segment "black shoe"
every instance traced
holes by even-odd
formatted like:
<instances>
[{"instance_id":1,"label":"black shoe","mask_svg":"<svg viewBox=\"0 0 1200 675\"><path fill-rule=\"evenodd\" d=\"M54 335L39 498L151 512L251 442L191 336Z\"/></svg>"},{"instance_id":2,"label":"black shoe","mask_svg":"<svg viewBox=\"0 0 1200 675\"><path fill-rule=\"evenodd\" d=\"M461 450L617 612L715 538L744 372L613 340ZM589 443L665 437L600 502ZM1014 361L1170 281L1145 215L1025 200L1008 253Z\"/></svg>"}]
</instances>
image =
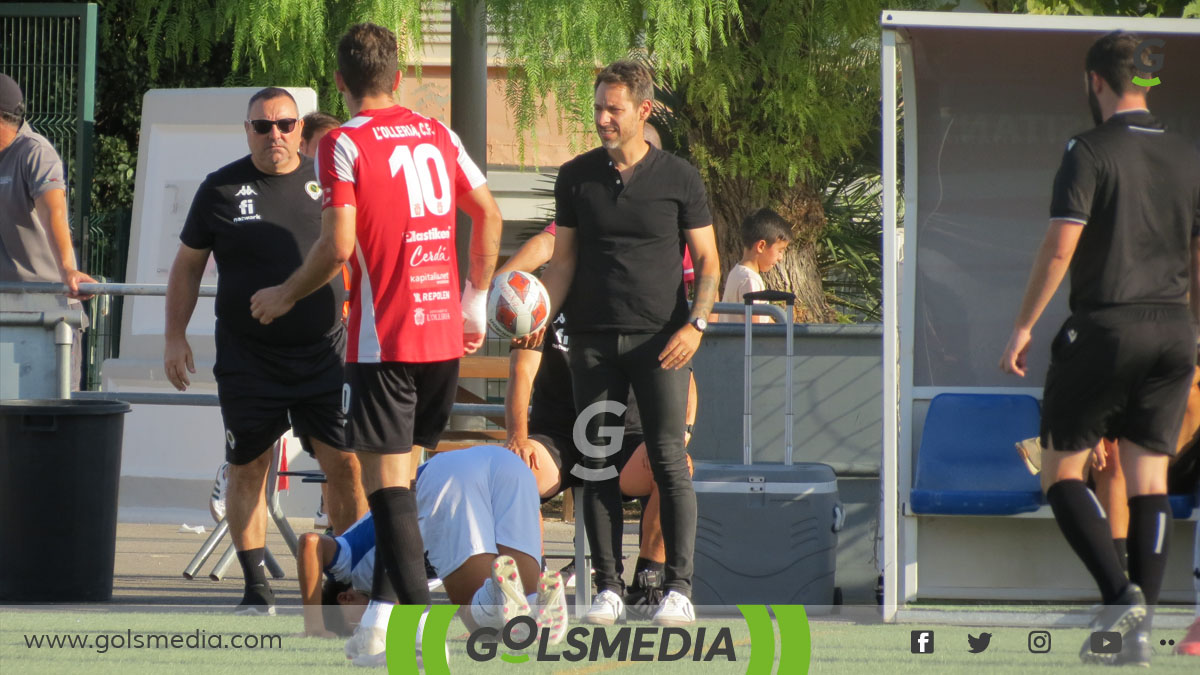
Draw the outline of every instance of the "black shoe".
<instances>
[{"instance_id":1,"label":"black shoe","mask_svg":"<svg viewBox=\"0 0 1200 675\"><path fill-rule=\"evenodd\" d=\"M431 580L440 578L437 571L430 562L427 553L425 553L424 560L424 564L427 580Z\"/></svg>"},{"instance_id":2,"label":"black shoe","mask_svg":"<svg viewBox=\"0 0 1200 675\"><path fill-rule=\"evenodd\" d=\"M650 620L658 609L664 596L662 588L662 572L657 570L645 569L636 572L633 583L627 590L623 598L629 618L643 620Z\"/></svg>"},{"instance_id":3,"label":"black shoe","mask_svg":"<svg viewBox=\"0 0 1200 675\"><path fill-rule=\"evenodd\" d=\"M574 574L575 566L575 561L573 557L566 565L559 570L561 575L565 579L569 578L570 576Z\"/></svg>"},{"instance_id":4,"label":"black shoe","mask_svg":"<svg viewBox=\"0 0 1200 675\"><path fill-rule=\"evenodd\" d=\"M234 610L234 615L245 615L272 616L276 615L274 593L268 584L253 584L246 588L241 602Z\"/></svg>"},{"instance_id":5,"label":"black shoe","mask_svg":"<svg viewBox=\"0 0 1200 675\"><path fill-rule=\"evenodd\" d=\"M1148 632L1144 630L1138 630L1123 642L1121 653L1116 656L1113 665L1129 665L1149 668L1151 664L1152 648Z\"/></svg>"},{"instance_id":6,"label":"black shoe","mask_svg":"<svg viewBox=\"0 0 1200 675\"><path fill-rule=\"evenodd\" d=\"M1138 585L1130 583L1113 604L1102 606L1089 627L1091 632L1116 632L1122 636L1123 647L1122 653L1126 650L1125 643L1129 643L1129 648L1137 640L1136 635L1140 633L1147 614L1144 595ZM1109 665L1116 665L1120 654L1110 654L1096 653L1091 650L1091 634L1080 649L1080 659L1086 663Z\"/></svg>"}]
</instances>

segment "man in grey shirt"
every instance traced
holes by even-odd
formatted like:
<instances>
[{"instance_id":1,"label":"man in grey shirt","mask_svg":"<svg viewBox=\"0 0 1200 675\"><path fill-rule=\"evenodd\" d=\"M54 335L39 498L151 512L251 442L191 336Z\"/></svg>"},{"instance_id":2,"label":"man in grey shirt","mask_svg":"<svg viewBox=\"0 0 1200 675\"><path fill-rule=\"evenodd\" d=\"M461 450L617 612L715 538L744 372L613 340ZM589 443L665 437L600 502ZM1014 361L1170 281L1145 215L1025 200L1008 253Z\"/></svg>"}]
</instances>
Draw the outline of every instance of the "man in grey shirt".
<instances>
[{"instance_id":1,"label":"man in grey shirt","mask_svg":"<svg viewBox=\"0 0 1200 675\"><path fill-rule=\"evenodd\" d=\"M60 297L49 302L61 308L79 308L76 301L89 298L78 293L78 284L96 281L78 270L67 217L66 188L62 163L51 143L24 122L24 103L22 93L16 81L0 72L0 281L31 282L61 282L67 284L69 300ZM75 339L73 382L79 384L79 340Z\"/></svg>"}]
</instances>

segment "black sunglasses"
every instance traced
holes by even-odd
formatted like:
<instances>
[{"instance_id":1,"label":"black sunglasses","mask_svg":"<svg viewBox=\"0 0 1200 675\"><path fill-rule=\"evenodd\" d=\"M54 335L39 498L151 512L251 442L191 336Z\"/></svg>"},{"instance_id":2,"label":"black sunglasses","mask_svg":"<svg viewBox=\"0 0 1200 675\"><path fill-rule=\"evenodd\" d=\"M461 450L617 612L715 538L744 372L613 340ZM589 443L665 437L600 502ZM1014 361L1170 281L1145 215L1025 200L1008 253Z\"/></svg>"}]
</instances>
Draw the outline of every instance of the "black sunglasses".
<instances>
[{"instance_id":1,"label":"black sunglasses","mask_svg":"<svg viewBox=\"0 0 1200 675\"><path fill-rule=\"evenodd\" d=\"M286 118L275 120L257 119L248 121L252 128L257 134L264 135L271 133L272 127L277 126L282 134L290 133L294 130L298 120L294 118Z\"/></svg>"}]
</instances>

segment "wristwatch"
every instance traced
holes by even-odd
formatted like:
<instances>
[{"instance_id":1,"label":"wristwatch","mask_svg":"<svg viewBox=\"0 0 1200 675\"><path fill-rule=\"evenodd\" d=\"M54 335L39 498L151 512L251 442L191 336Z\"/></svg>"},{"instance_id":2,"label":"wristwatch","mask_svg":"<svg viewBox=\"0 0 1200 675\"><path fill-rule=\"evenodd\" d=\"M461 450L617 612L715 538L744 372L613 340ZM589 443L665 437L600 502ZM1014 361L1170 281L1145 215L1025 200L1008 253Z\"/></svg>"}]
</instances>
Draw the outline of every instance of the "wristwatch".
<instances>
[{"instance_id":1,"label":"wristwatch","mask_svg":"<svg viewBox=\"0 0 1200 675\"><path fill-rule=\"evenodd\" d=\"M704 333L707 327L707 323L706 319L698 317L691 320L689 323L700 332Z\"/></svg>"}]
</instances>

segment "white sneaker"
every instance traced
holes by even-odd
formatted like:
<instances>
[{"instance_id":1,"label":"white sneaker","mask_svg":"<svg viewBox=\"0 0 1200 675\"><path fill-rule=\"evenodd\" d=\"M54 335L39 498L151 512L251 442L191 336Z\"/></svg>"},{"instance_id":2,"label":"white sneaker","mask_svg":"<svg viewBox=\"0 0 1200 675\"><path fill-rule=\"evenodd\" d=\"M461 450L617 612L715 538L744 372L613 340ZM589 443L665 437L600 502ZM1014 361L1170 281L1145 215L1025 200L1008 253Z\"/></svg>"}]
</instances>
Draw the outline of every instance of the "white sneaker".
<instances>
[{"instance_id":1,"label":"white sneaker","mask_svg":"<svg viewBox=\"0 0 1200 675\"><path fill-rule=\"evenodd\" d=\"M228 477L229 465L227 462L220 465L217 471L213 486L209 505L211 514L215 522L219 523L225 517L226 511L226 506L225 499L228 486Z\"/></svg>"},{"instance_id":2,"label":"white sneaker","mask_svg":"<svg viewBox=\"0 0 1200 675\"><path fill-rule=\"evenodd\" d=\"M386 630L359 624L351 637L345 644L344 650L346 657L352 661L355 666L372 667L386 666Z\"/></svg>"},{"instance_id":3,"label":"white sneaker","mask_svg":"<svg viewBox=\"0 0 1200 675\"><path fill-rule=\"evenodd\" d=\"M695 612L690 599L676 591L670 591L664 598L652 620L655 625L676 627L690 625L695 623Z\"/></svg>"},{"instance_id":4,"label":"white sneaker","mask_svg":"<svg viewBox=\"0 0 1200 675\"><path fill-rule=\"evenodd\" d=\"M330 527L328 515L324 510L324 506L323 495L319 501L319 506L314 515L314 529L322 529Z\"/></svg>"},{"instance_id":5,"label":"white sneaker","mask_svg":"<svg viewBox=\"0 0 1200 675\"><path fill-rule=\"evenodd\" d=\"M484 584L491 583L491 600L481 604L473 602L471 606L472 617L478 625L501 629L513 618L519 615L529 615L530 607L521 582L515 561L510 556L502 555L494 559L492 576ZM514 634L514 639L521 639L521 636Z\"/></svg>"},{"instance_id":6,"label":"white sneaker","mask_svg":"<svg viewBox=\"0 0 1200 675\"><path fill-rule=\"evenodd\" d=\"M566 635L568 624L568 612L566 602L565 586L562 582L561 573L554 571L544 571L541 575L538 583L537 600L538 609L537 618L538 629L549 628L549 642L553 645L560 644Z\"/></svg>"},{"instance_id":7,"label":"white sneaker","mask_svg":"<svg viewBox=\"0 0 1200 675\"><path fill-rule=\"evenodd\" d=\"M624 617L625 610L623 600L617 593L606 589L594 597L592 606L582 619L585 623L610 626Z\"/></svg>"}]
</instances>

